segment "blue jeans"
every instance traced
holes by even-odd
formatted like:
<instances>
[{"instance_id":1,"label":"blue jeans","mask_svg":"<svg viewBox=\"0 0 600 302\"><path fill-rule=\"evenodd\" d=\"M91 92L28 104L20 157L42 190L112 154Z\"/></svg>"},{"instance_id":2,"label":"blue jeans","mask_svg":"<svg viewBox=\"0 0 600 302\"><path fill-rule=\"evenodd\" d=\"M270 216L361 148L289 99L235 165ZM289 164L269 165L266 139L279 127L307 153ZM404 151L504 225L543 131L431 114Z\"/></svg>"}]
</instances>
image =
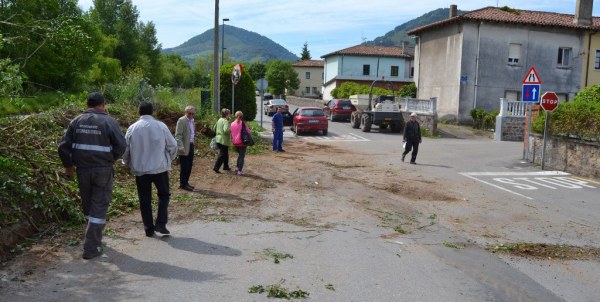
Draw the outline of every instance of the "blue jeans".
<instances>
[{"instance_id":1,"label":"blue jeans","mask_svg":"<svg viewBox=\"0 0 600 302\"><path fill-rule=\"evenodd\" d=\"M279 151L283 150L282 146L283 140L283 129L275 129L274 133L273 134L273 151Z\"/></svg>"}]
</instances>

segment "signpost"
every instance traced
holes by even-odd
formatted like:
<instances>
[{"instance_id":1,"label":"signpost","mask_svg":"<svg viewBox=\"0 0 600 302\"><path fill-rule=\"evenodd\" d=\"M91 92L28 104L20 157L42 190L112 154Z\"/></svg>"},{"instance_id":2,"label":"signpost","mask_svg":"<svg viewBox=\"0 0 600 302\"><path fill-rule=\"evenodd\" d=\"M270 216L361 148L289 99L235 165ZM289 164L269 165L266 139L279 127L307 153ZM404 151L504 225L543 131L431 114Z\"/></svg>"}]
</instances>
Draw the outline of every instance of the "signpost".
<instances>
[{"instance_id":1,"label":"signpost","mask_svg":"<svg viewBox=\"0 0 600 302\"><path fill-rule=\"evenodd\" d=\"M528 160L528 145L531 125L532 103L540 103L541 80L535 68L532 66L529 70L525 76L522 81L522 101L528 103L526 106L527 108L527 120L526 127L525 148L524 152L523 157Z\"/></svg>"},{"instance_id":2,"label":"signpost","mask_svg":"<svg viewBox=\"0 0 600 302\"><path fill-rule=\"evenodd\" d=\"M553 92L547 92L542 95L540 106L544 109L546 115L545 116L544 134L543 139L543 145L541 161L541 169L544 170L545 158L546 148L547 136L549 117L549 112L553 111L558 105L558 96Z\"/></svg>"},{"instance_id":3,"label":"signpost","mask_svg":"<svg viewBox=\"0 0 600 302\"><path fill-rule=\"evenodd\" d=\"M240 64L236 64L233 69L231 78L232 82L232 107L231 112L234 116L235 115L234 106L235 100L234 95L235 89L235 85L237 85L240 79L242 74L243 66Z\"/></svg>"},{"instance_id":4,"label":"signpost","mask_svg":"<svg viewBox=\"0 0 600 302\"><path fill-rule=\"evenodd\" d=\"M268 86L268 82L266 79L262 78L260 78L257 82L256 84L258 89L260 93L260 108L257 108L260 113L261 119L261 127L263 127L263 120L262 107L264 106L263 102L264 102L263 96L264 98L264 91Z\"/></svg>"}]
</instances>

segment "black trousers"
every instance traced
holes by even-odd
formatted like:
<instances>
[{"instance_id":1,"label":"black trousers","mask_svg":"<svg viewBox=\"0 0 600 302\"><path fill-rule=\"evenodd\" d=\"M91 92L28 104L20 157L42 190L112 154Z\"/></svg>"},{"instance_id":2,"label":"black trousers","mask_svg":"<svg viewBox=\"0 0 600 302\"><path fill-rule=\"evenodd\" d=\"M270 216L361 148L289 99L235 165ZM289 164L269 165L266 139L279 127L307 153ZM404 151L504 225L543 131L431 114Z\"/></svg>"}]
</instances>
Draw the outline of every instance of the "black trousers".
<instances>
[{"instance_id":1,"label":"black trousers","mask_svg":"<svg viewBox=\"0 0 600 302\"><path fill-rule=\"evenodd\" d=\"M189 184L189 180L192 170L194 154L194 144L190 142L190 149L188 155L182 156L184 155L179 155L180 169L180 186L190 185Z\"/></svg>"},{"instance_id":2,"label":"black trousers","mask_svg":"<svg viewBox=\"0 0 600 302\"><path fill-rule=\"evenodd\" d=\"M406 143L405 151L403 152L403 156L404 156L410 152L412 148L411 161L412 162L416 162L417 155L418 153L419 143L418 141L414 141L408 140Z\"/></svg>"},{"instance_id":3,"label":"black trousers","mask_svg":"<svg viewBox=\"0 0 600 302\"><path fill-rule=\"evenodd\" d=\"M229 148L228 146L217 143L217 144L219 148L219 153L217 157L217 159L214 166L214 170L219 170L222 164L225 170L229 170L230 169L229 162Z\"/></svg>"},{"instance_id":4,"label":"black trousers","mask_svg":"<svg viewBox=\"0 0 600 302\"><path fill-rule=\"evenodd\" d=\"M138 194L141 215L145 230L149 231L154 230L154 225L165 225L168 221L168 207L170 199L168 170L158 174L147 174L139 176L136 176L136 183ZM152 203L152 184L154 184L157 190L158 200L158 212L157 214L156 223L153 222Z\"/></svg>"}]
</instances>

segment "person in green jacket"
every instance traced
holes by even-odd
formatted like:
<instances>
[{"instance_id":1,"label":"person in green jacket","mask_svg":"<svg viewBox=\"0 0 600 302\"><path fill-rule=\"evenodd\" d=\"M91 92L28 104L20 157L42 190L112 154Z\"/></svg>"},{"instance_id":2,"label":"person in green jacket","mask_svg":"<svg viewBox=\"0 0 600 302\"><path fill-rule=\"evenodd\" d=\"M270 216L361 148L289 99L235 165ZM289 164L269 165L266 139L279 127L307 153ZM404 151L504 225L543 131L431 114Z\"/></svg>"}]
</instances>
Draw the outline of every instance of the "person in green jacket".
<instances>
[{"instance_id":1,"label":"person in green jacket","mask_svg":"<svg viewBox=\"0 0 600 302\"><path fill-rule=\"evenodd\" d=\"M221 173L219 170L222 164L223 166L223 170L227 171L231 170L229 166L229 156L228 152L229 148L232 144L231 140L229 119L231 114L229 109L223 108L221 112L222 117L217 121L215 129L216 135L216 141L219 149L219 153L213 169L217 173Z\"/></svg>"}]
</instances>

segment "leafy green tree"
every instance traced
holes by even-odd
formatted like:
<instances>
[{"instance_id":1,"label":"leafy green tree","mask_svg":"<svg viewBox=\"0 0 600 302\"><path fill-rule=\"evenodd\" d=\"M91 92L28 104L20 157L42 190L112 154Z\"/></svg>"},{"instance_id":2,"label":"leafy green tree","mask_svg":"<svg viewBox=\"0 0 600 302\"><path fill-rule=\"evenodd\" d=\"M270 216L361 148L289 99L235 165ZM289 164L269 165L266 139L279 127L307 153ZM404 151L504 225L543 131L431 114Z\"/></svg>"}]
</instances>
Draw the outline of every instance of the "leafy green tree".
<instances>
[{"instance_id":1,"label":"leafy green tree","mask_svg":"<svg viewBox=\"0 0 600 302\"><path fill-rule=\"evenodd\" d=\"M301 57L300 60L309 60L311 59L310 50L309 52L307 42L305 42L302 49L301 53Z\"/></svg>"},{"instance_id":2,"label":"leafy green tree","mask_svg":"<svg viewBox=\"0 0 600 302\"><path fill-rule=\"evenodd\" d=\"M194 80L194 87L208 88L210 85L212 77L213 64L213 60L214 56L211 54L206 57L200 57L196 58L192 71L193 76Z\"/></svg>"},{"instance_id":3,"label":"leafy green tree","mask_svg":"<svg viewBox=\"0 0 600 302\"><path fill-rule=\"evenodd\" d=\"M411 83L402 87L399 91L399 96L404 97L410 97L415 98L417 93L416 83Z\"/></svg>"},{"instance_id":4,"label":"leafy green tree","mask_svg":"<svg viewBox=\"0 0 600 302\"><path fill-rule=\"evenodd\" d=\"M8 57L4 59L0 59L0 97L16 95L22 91L23 75L20 74L18 65L12 63ZM4 41L2 34L0 34L0 48L1 50L4 43Z\"/></svg>"},{"instance_id":5,"label":"leafy green tree","mask_svg":"<svg viewBox=\"0 0 600 302\"><path fill-rule=\"evenodd\" d=\"M237 85L235 85L235 92L232 91L232 82L231 77L235 63L228 63L221 66L220 73L220 107L232 109L232 93L234 93L234 110L243 112L245 120L254 120L257 114L257 110L255 94L255 85L249 73L244 68L242 71L242 75ZM211 84L211 92L212 90L212 82Z\"/></svg>"},{"instance_id":6,"label":"leafy green tree","mask_svg":"<svg viewBox=\"0 0 600 302\"><path fill-rule=\"evenodd\" d=\"M267 64L266 78L269 84L270 90L275 94L284 94L287 90L291 93L299 88L300 81L297 72L293 68L291 63L282 61L277 59L272 59Z\"/></svg>"},{"instance_id":7,"label":"leafy green tree","mask_svg":"<svg viewBox=\"0 0 600 302\"><path fill-rule=\"evenodd\" d=\"M93 63L98 46L93 39L93 26L78 7L76 1L70 0L3 0L0 6L0 29L6 40L11 41L0 52L0 57L10 58L14 64L18 64L20 69L27 77L26 85L30 88L55 89L72 89L77 88L87 80L88 71Z\"/></svg>"},{"instance_id":8,"label":"leafy green tree","mask_svg":"<svg viewBox=\"0 0 600 302\"><path fill-rule=\"evenodd\" d=\"M176 54L170 54L161 56L162 72L160 83L165 86L176 88L190 88L194 85L194 80L192 70L187 63L180 55Z\"/></svg>"},{"instance_id":9,"label":"leafy green tree","mask_svg":"<svg viewBox=\"0 0 600 302\"><path fill-rule=\"evenodd\" d=\"M341 85L337 87L332 90L331 95L335 98L349 98L349 96L359 94L369 94L371 90L369 85L363 85L352 82L346 82ZM373 92L372 90L373 95L392 95L393 91L385 89L378 87L373 87Z\"/></svg>"},{"instance_id":10,"label":"leafy green tree","mask_svg":"<svg viewBox=\"0 0 600 302\"><path fill-rule=\"evenodd\" d=\"M266 71L266 65L258 61L256 61L249 65L248 71L250 74L253 80L257 81L258 80L265 77Z\"/></svg>"}]
</instances>

